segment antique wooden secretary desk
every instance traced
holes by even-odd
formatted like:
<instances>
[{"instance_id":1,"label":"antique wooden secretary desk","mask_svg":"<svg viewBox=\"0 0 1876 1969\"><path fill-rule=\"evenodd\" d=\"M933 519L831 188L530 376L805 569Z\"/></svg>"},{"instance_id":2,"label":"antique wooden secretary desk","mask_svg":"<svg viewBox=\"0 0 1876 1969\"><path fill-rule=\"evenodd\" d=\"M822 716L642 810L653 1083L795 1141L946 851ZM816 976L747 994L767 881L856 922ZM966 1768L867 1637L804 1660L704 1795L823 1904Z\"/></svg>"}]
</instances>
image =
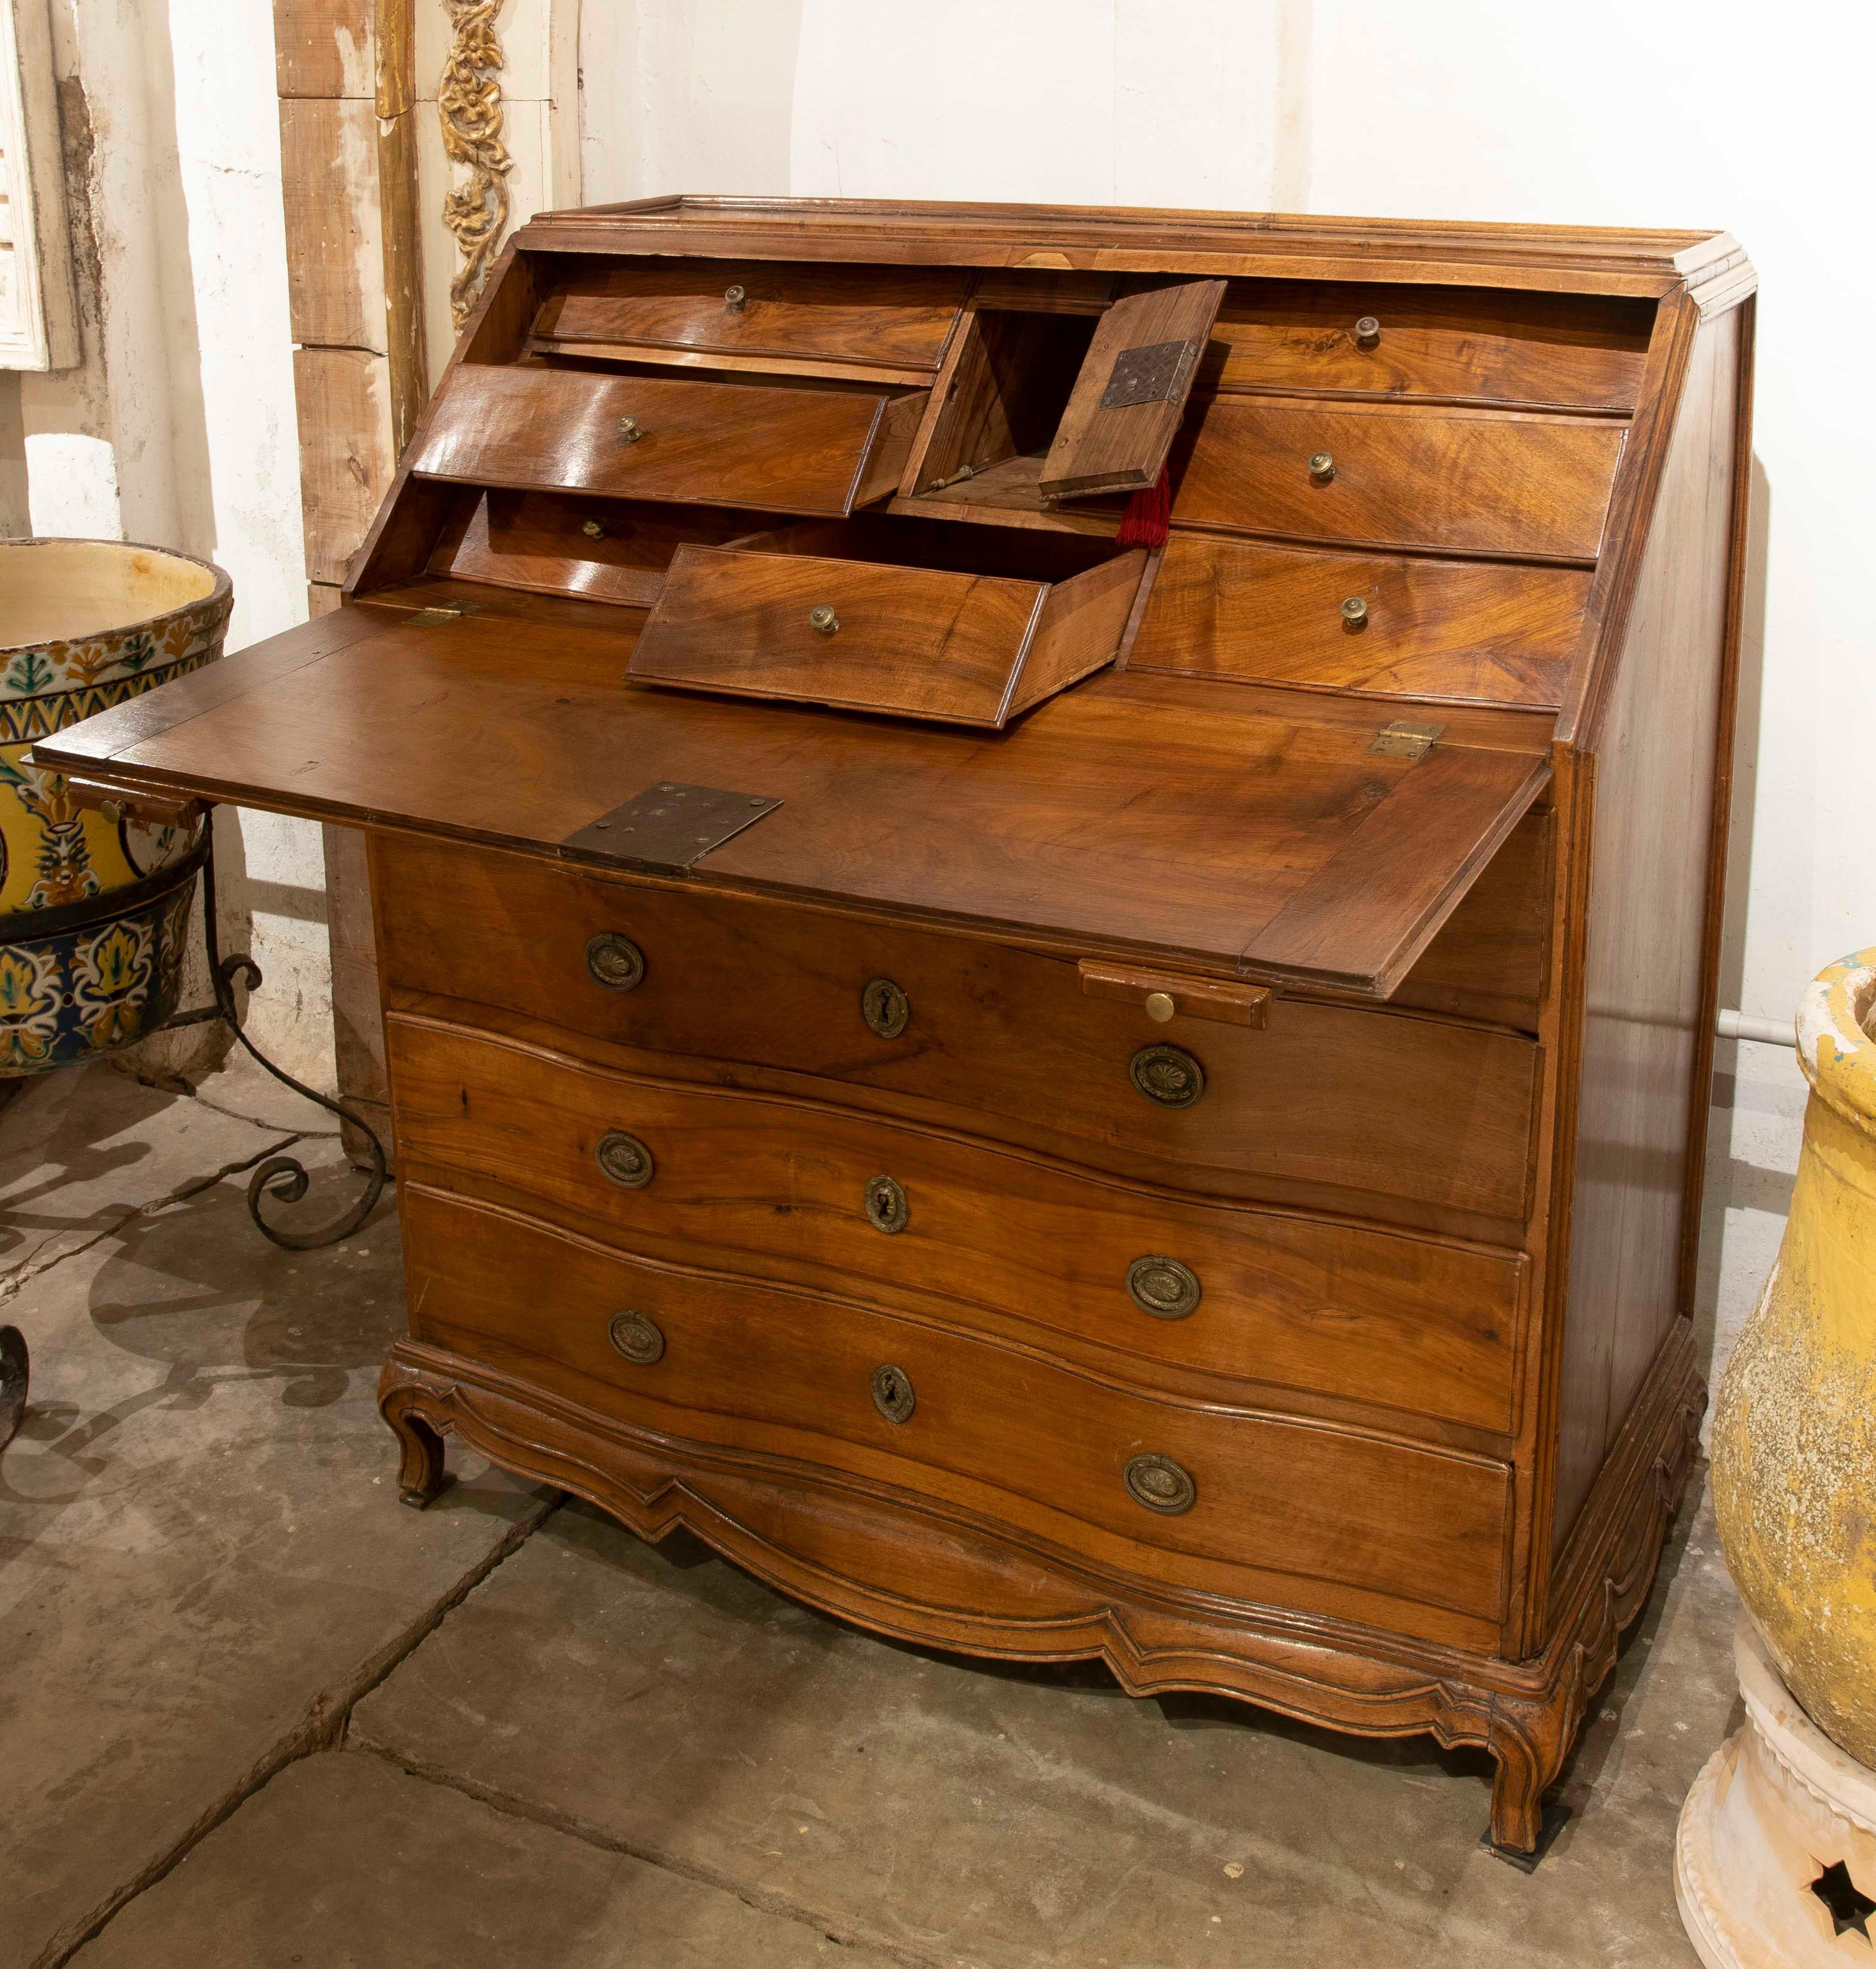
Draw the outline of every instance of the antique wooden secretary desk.
<instances>
[{"instance_id":1,"label":"antique wooden secretary desk","mask_svg":"<svg viewBox=\"0 0 1876 1969\"><path fill-rule=\"evenodd\" d=\"M891 1634L994 1656L1102 1656L1129 1690L1219 1690L1352 1731L1483 1744L1498 1759L1493 1837L1519 1851L1651 1574L1703 1404L1690 1327L1738 633L1754 275L1728 237L1086 210L677 198L535 219L495 271L359 560L345 608L42 743L38 757L119 797L225 800L368 829L412 1322L381 1386L412 1497L433 1493L450 1433L507 1467L592 1497L648 1537L681 1523L790 1593Z\"/></svg>"}]
</instances>

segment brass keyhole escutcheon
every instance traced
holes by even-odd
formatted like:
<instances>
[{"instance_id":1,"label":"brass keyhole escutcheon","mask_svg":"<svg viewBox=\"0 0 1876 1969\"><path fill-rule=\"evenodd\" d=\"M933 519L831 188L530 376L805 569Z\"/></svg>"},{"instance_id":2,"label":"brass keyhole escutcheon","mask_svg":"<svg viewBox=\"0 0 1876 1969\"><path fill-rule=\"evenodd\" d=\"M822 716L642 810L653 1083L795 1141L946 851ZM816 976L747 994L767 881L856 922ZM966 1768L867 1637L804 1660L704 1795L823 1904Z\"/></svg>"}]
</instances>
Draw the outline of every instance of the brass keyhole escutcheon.
<instances>
[{"instance_id":1,"label":"brass keyhole escutcheon","mask_svg":"<svg viewBox=\"0 0 1876 1969\"><path fill-rule=\"evenodd\" d=\"M832 606L824 604L816 605L810 611L809 621L813 628L823 635L831 636L836 633L841 626L839 617Z\"/></svg>"},{"instance_id":2,"label":"brass keyhole escutcheon","mask_svg":"<svg viewBox=\"0 0 1876 1969\"><path fill-rule=\"evenodd\" d=\"M863 1206L868 1219L879 1231L894 1235L903 1231L909 1221L909 1205L904 1189L891 1176L880 1174L868 1180L863 1192Z\"/></svg>"},{"instance_id":3,"label":"brass keyhole escutcheon","mask_svg":"<svg viewBox=\"0 0 1876 1969\"><path fill-rule=\"evenodd\" d=\"M1366 601L1360 596L1350 596L1340 604L1340 614L1345 628L1352 631L1358 631L1366 627L1369 618Z\"/></svg>"},{"instance_id":4,"label":"brass keyhole escutcheon","mask_svg":"<svg viewBox=\"0 0 1876 1969\"><path fill-rule=\"evenodd\" d=\"M1164 1044L1143 1048L1134 1054L1129 1065L1129 1077L1137 1090L1157 1105L1175 1108L1187 1108L1198 1101L1204 1092L1206 1079L1199 1061L1182 1049Z\"/></svg>"},{"instance_id":5,"label":"brass keyhole escutcheon","mask_svg":"<svg viewBox=\"0 0 1876 1969\"><path fill-rule=\"evenodd\" d=\"M648 1185L654 1173L654 1162L648 1147L636 1137L622 1130L612 1130L602 1136L596 1149L596 1158L603 1174L612 1182L622 1188L636 1189Z\"/></svg>"},{"instance_id":6,"label":"brass keyhole escutcheon","mask_svg":"<svg viewBox=\"0 0 1876 1969\"><path fill-rule=\"evenodd\" d=\"M1150 1510L1164 1515L1179 1515L1191 1509L1196 1500L1196 1485L1190 1474L1173 1458L1155 1453L1132 1458L1126 1465L1123 1473L1125 1486L1135 1500Z\"/></svg>"},{"instance_id":7,"label":"brass keyhole escutcheon","mask_svg":"<svg viewBox=\"0 0 1876 1969\"><path fill-rule=\"evenodd\" d=\"M1148 1255L1135 1260L1128 1269L1125 1286L1135 1306L1153 1317L1169 1321L1184 1319L1196 1310L1202 1297L1202 1287L1197 1275L1180 1261L1164 1255Z\"/></svg>"},{"instance_id":8,"label":"brass keyhole escutcheon","mask_svg":"<svg viewBox=\"0 0 1876 1969\"><path fill-rule=\"evenodd\" d=\"M865 1023L872 1032L882 1039L896 1039L905 1031L910 1017L909 997L894 981L882 977L871 979L863 989L860 1004Z\"/></svg>"},{"instance_id":9,"label":"brass keyhole escutcheon","mask_svg":"<svg viewBox=\"0 0 1876 1969\"><path fill-rule=\"evenodd\" d=\"M1356 345L1362 349L1372 349L1378 345L1381 333L1381 325L1378 319L1371 316L1364 316L1355 321L1354 332Z\"/></svg>"},{"instance_id":10,"label":"brass keyhole escutcheon","mask_svg":"<svg viewBox=\"0 0 1876 1969\"><path fill-rule=\"evenodd\" d=\"M876 1408L890 1422L902 1424L910 1419L916 1407L916 1398L910 1380L902 1368L888 1363L876 1367L871 1377L871 1393Z\"/></svg>"},{"instance_id":11,"label":"brass keyhole escutcheon","mask_svg":"<svg viewBox=\"0 0 1876 1969\"><path fill-rule=\"evenodd\" d=\"M596 935L586 946L586 963L590 975L599 984L609 989L622 992L634 990L644 979L646 966L642 952L631 939L619 933L609 932Z\"/></svg>"},{"instance_id":12,"label":"brass keyhole escutcheon","mask_svg":"<svg viewBox=\"0 0 1876 1969\"><path fill-rule=\"evenodd\" d=\"M583 535L592 540L597 540L605 537L606 529L603 523L596 518L589 518L583 523L581 530Z\"/></svg>"},{"instance_id":13,"label":"brass keyhole escutcheon","mask_svg":"<svg viewBox=\"0 0 1876 1969\"><path fill-rule=\"evenodd\" d=\"M609 1337L614 1348L625 1358L636 1365L648 1366L655 1364L664 1354L666 1342L663 1331L649 1317L632 1310L616 1314L609 1323Z\"/></svg>"},{"instance_id":14,"label":"brass keyhole escutcheon","mask_svg":"<svg viewBox=\"0 0 1876 1969\"><path fill-rule=\"evenodd\" d=\"M726 288L724 297L725 312L740 313L745 309L747 300L745 288L739 284L731 285Z\"/></svg>"},{"instance_id":15,"label":"brass keyhole escutcheon","mask_svg":"<svg viewBox=\"0 0 1876 1969\"><path fill-rule=\"evenodd\" d=\"M1331 454L1325 451L1311 455L1308 461L1308 469L1312 478L1317 484L1327 484L1336 477L1336 465Z\"/></svg>"},{"instance_id":16,"label":"brass keyhole escutcheon","mask_svg":"<svg viewBox=\"0 0 1876 1969\"><path fill-rule=\"evenodd\" d=\"M618 422L618 432L622 440L627 444L636 443L645 434L635 417L628 415L621 417Z\"/></svg>"}]
</instances>

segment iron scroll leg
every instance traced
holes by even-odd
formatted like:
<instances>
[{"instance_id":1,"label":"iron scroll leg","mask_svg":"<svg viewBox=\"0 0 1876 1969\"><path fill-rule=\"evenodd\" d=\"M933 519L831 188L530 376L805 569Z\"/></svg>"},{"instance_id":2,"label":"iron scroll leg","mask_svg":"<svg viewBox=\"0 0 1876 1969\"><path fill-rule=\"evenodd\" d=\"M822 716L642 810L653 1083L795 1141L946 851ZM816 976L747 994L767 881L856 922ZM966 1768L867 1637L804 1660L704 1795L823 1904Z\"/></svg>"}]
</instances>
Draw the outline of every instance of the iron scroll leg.
<instances>
[{"instance_id":1,"label":"iron scroll leg","mask_svg":"<svg viewBox=\"0 0 1876 1969\"><path fill-rule=\"evenodd\" d=\"M290 1204L305 1196L310 1181L302 1163L288 1155L271 1156L255 1168L247 1189L247 1206L258 1230L279 1247L291 1250L310 1250L339 1242L362 1225L379 1200L388 1177L383 1144L371 1127L353 1109L307 1086L274 1064L255 1045L238 1023L233 983L239 977L252 993L264 982L260 969L245 953L221 957L217 929L214 856L212 845L203 866L206 947L215 1003L215 1013L252 1058L274 1079L327 1112L357 1127L368 1143L373 1163L363 1192L351 1209L336 1223L322 1231L300 1234L270 1225L261 1212L263 1196Z\"/></svg>"},{"instance_id":2,"label":"iron scroll leg","mask_svg":"<svg viewBox=\"0 0 1876 1969\"><path fill-rule=\"evenodd\" d=\"M17 1327L0 1325L0 1450L11 1440L24 1415L27 1403L29 1377L29 1355L24 1337Z\"/></svg>"}]
</instances>

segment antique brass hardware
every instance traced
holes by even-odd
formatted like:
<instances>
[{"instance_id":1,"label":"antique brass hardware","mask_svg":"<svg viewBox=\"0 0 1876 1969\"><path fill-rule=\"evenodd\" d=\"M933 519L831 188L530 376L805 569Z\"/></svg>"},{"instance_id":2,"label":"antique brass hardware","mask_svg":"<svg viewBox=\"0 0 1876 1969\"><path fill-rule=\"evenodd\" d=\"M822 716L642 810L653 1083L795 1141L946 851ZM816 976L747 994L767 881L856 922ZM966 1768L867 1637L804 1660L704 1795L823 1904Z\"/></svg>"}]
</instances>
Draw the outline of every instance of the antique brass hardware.
<instances>
[{"instance_id":1,"label":"antique brass hardware","mask_svg":"<svg viewBox=\"0 0 1876 1969\"><path fill-rule=\"evenodd\" d=\"M627 1189L643 1187L651 1180L655 1169L651 1152L640 1139L625 1131L612 1130L602 1136L596 1147L596 1156L602 1173L612 1182Z\"/></svg>"},{"instance_id":2,"label":"antique brass hardware","mask_svg":"<svg viewBox=\"0 0 1876 1969\"><path fill-rule=\"evenodd\" d=\"M725 310L731 313L741 313L746 305L747 297L745 289L738 283L726 287L724 297Z\"/></svg>"},{"instance_id":3,"label":"antique brass hardware","mask_svg":"<svg viewBox=\"0 0 1876 1969\"><path fill-rule=\"evenodd\" d=\"M1270 989L1243 983L1177 976L1084 958L1077 962L1082 994L1141 1007L1157 1020L1149 1003L1157 997L1169 1000L1174 1016L1217 1021L1261 1030L1267 1024Z\"/></svg>"},{"instance_id":4,"label":"antique brass hardware","mask_svg":"<svg viewBox=\"0 0 1876 1969\"><path fill-rule=\"evenodd\" d=\"M1123 1474L1126 1488L1135 1500L1150 1510L1166 1515L1179 1515L1191 1509L1196 1500L1196 1485L1190 1474L1173 1459L1161 1455L1149 1454L1134 1457L1126 1464Z\"/></svg>"},{"instance_id":5,"label":"antique brass hardware","mask_svg":"<svg viewBox=\"0 0 1876 1969\"><path fill-rule=\"evenodd\" d=\"M589 518L583 523L581 530L583 535L590 539L596 540L604 538L606 534L606 529L602 522L596 518Z\"/></svg>"},{"instance_id":6,"label":"antique brass hardware","mask_svg":"<svg viewBox=\"0 0 1876 1969\"><path fill-rule=\"evenodd\" d=\"M909 1221L909 1205L904 1189L891 1176L881 1174L868 1179L863 1193L863 1205L867 1218L875 1228L888 1234L895 1234L904 1230Z\"/></svg>"},{"instance_id":7,"label":"antique brass hardware","mask_svg":"<svg viewBox=\"0 0 1876 1969\"><path fill-rule=\"evenodd\" d=\"M1319 484L1326 484L1333 479L1336 475L1336 467L1332 455L1326 452L1319 452L1311 456L1308 461L1308 469L1313 480Z\"/></svg>"},{"instance_id":8,"label":"antique brass hardware","mask_svg":"<svg viewBox=\"0 0 1876 1969\"><path fill-rule=\"evenodd\" d=\"M827 604L816 605L810 612L809 619L810 625L819 633L829 636L836 633L841 625L835 609Z\"/></svg>"},{"instance_id":9,"label":"antique brass hardware","mask_svg":"<svg viewBox=\"0 0 1876 1969\"><path fill-rule=\"evenodd\" d=\"M628 415L620 417L618 423L618 434L623 442L628 444L636 443L645 434L635 417Z\"/></svg>"},{"instance_id":10,"label":"antique brass hardware","mask_svg":"<svg viewBox=\"0 0 1876 1969\"><path fill-rule=\"evenodd\" d=\"M1128 1267L1125 1283L1129 1296L1139 1309L1158 1319L1173 1320L1185 1319L1197 1309L1202 1297L1202 1287L1197 1276L1183 1263L1164 1255L1150 1255L1137 1259Z\"/></svg>"},{"instance_id":11,"label":"antique brass hardware","mask_svg":"<svg viewBox=\"0 0 1876 1969\"><path fill-rule=\"evenodd\" d=\"M916 1396L910 1378L902 1368L888 1363L877 1367L871 1377L871 1390L873 1402L882 1416L894 1424L902 1424L910 1418L916 1407Z\"/></svg>"},{"instance_id":12,"label":"antique brass hardware","mask_svg":"<svg viewBox=\"0 0 1876 1969\"><path fill-rule=\"evenodd\" d=\"M895 1039L904 1033L909 1020L910 1008L908 996L897 984L888 978L875 978L865 986L860 999L863 1020L870 1030L882 1039Z\"/></svg>"},{"instance_id":13,"label":"antique brass hardware","mask_svg":"<svg viewBox=\"0 0 1876 1969\"><path fill-rule=\"evenodd\" d=\"M1378 345L1381 338L1381 325L1378 319L1371 316L1364 316L1355 321L1354 332L1357 345L1364 349L1371 349Z\"/></svg>"},{"instance_id":14,"label":"antique brass hardware","mask_svg":"<svg viewBox=\"0 0 1876 1969\"><path fill-rule=\"evenodd\" d=\"M615 932L605 932L593 936L586 946L586 963L590 975L597 983L612 991L627 991L635 989L644 979L646 965L642 952L628 937Z\"/></svg>"},{"instance_id":15,"label":"antique brass hardware","mask_svg":"<svg viewBox=\"0 0 1876 1969\"><path fill-rule=\"evenodd\" d=\"M1365 628L1368 619L1368 611L1365 600L1360 596L1350 596L1340 604L1340 613L1345 627L1352 631L1358 631Z\"/></svg>"},{"instance_id":16,"label":"antique brass hardware","mask_svg":"<svg viewBox=\"0 0 1876 1969\"><path fill-rule=\"evenodd\" d=\"M1134 1053L1129 1066L1129 1076L1138 1091L1157 1105L1175 1108L1187 1108L1197 1101L1204 1092L1206 1081L1203 1067L1196 1059L1180 1048L1163 1044L1145 1047Z\"/></svg>"},{"instance_id":17,"label":"antique brass hardware","mask_svg":"<svg viewBox=\"0 0 1876 1969\"><path fill-rule=\"evenodd\" d=\"M665 1350L665 1336L657 1325L646 1315L632 1310L616 1314L609 1323L609 1337L613 1347L623 1358L637 1365L650 1366L661 1358Z\"/></svg>"},{"instance_id":18,"label":"antique brass hardware","mask_svg":"<svg viewBox=\"0 0 1876 1969\"><path fill-rule=\"evenodd\" d=\"M1163 1023L1170 1020L1176 1010L1174 1001L1170 994L1162 991L1149 992L1144 1001L1144 1008L1150 1018L1155 1022Z\"/></svg>"},{"instance_id":19,"label":"antique brass hardware","mask_svg":"<svg viewBox=\"0 0 1876 1969\"><path fill-rule=\"evenodd\" d=\"M1426 725L1396 721L1381 728L1369 748L1370 754L1417 760L1422 757L1444 733L1446 725Z\"/></svg>"}]
</instances>

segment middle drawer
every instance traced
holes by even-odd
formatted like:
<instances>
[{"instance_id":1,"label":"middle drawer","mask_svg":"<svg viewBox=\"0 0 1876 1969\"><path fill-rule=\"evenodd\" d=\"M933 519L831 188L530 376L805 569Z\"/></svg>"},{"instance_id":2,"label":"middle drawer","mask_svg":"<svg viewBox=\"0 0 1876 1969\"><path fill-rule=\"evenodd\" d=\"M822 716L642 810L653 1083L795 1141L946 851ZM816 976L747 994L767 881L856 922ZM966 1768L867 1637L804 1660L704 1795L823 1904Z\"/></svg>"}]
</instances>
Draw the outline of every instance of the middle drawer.
<instances>
[{"instance_id":1,"label":"middle drawer","mask_svg":"<svg viewBox=\"0 0 1876 1969\"><path fill-rule=\"evenodd\" d=\"M1509 1432L1523 1260L1515 1256L1157 1193L916 1128L868 1119L795 1099L681 1085L602 1070L546 1050L394 1015L387 1023L401 1170L408 1178L511 1205L647 1257L897 1305L950 1302L943 1316L962 1330L1041 1345L1178 1393L1243 1396L1245 1383L1287 1387L1501 1432Z\"/></svg>"}]
</instances>

